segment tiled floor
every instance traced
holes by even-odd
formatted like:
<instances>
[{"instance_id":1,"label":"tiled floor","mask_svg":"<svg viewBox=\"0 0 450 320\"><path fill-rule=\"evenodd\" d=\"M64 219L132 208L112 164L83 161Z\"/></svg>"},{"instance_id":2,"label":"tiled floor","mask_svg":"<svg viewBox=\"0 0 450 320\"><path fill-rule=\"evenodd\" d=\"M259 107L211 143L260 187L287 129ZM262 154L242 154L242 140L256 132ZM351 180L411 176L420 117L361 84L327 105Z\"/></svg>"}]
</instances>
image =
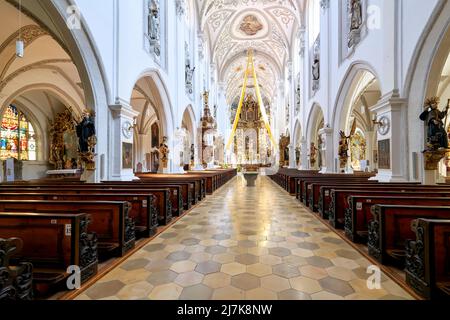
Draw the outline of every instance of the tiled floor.
<instances>
[{"instance_id":1,"label":"tiled floor","mask_svg":"<svg viewBox=\"0 0 450 320\"><path fill-rule=\"evenodd\" d=\"M295 200L266 177L258 177L257 188L247 188L242 177L238 177L193 209L190 213L80 295L77 299L220 299L228 300L253 299L412 299L408 294L391 280L382 275L381 290L369 290L365 282L370 275L365 272L371 263L326 227Z\"/></svg>"}]
</instances>

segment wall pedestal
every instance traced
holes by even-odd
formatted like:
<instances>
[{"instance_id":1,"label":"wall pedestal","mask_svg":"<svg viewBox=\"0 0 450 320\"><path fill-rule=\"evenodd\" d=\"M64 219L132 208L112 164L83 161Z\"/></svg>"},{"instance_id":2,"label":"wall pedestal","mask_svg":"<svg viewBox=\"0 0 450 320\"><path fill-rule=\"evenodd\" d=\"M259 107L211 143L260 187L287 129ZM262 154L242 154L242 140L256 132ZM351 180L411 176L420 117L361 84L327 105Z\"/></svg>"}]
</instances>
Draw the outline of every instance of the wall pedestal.
<instances>
[{"instance_id":1,"label":"wall pedestal","mask_svg":"<svg viewBox=\"0 0 450 320\"><path fill-rule=\"evenodd\" d=\"M110 152L111 164L111 180L118 181L129 181L136 178L133 171L133 168L124 168L122 157L123 151L123 143L128 143L133 144L133 129L131 129L131 135L127 134L126 128L133 124L134 117L138 116L139 113L132 109L130 105L124 102L119 103L121 104L109 105L112 115L112 122L109 134L111 140L110 144L111 148ZM132 163L134 163L133 159Z\"/></svg>"},{"instance_id":2,"label":"wall pedestal","mask_svg":"<svg viewBox=\"0 0 450 320\"><path fill-rule=\"evenodd\" d=\"M378 148L378 162L379 172L375 179L381 182L403 182L407 181L407 168L406 145L406 136L407 132L405 127L406 119L404 110L406 105L406 101L400 98L397 91L393 91L382 97L376 105L370 108L370 111L376 114L378 122L382 116L388 118L390 125L384 130L378 130L377 134ZM379 146L383 146L382 150Z\"/></svg>"}]
</instances>

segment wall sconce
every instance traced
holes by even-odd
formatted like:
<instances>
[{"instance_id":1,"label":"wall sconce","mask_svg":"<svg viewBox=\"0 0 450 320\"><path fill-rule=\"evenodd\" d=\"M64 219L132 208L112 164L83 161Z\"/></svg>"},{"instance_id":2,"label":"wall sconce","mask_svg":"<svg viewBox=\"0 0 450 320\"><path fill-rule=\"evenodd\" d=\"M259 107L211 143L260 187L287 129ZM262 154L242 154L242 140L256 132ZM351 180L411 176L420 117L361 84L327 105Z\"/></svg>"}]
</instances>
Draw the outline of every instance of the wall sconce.
<instances>
[{"instance_id":1,"label":"wall sconce","mask_svg":"<svg viewBox=\"0 0 450 320\"><path fill-rule=\"evenodd\" d=\"M134 117L133 120L133 124L130 124L129 128L127 129L130 131L134 130L137 126L137 117Z\"/></svg>"},{"instance_id":2,"label":"wall sconce","mask_svg":"<svg viewBox=\"0 0 450 320\"><path fill-rule=\"evenodd\" d=\"M390 128L390 121L388 117L384 116L383 116L378 119L376 114L375 116L374 114L372 121L372 122L374 126L377 125L378 127L378 131L381 135L385 135L389 132Z\"/></svg>"}]
</instances>

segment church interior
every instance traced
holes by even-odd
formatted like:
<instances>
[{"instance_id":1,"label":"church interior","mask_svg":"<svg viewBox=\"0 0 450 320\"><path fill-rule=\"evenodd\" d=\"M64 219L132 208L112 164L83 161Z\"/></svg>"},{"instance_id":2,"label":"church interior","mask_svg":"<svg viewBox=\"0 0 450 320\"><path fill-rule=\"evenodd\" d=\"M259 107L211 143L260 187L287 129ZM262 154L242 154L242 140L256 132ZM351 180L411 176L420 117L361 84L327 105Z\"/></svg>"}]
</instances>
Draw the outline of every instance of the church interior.
<instances>
[{"instance_id":1,"label":"church interior","mask_svg":"<svg viewBox=\"0 0 450 320\"><path fill-rule=\"evenodd\" d=\"M0 301L35 300L446 300L450 298L450 33L450 0L153 0L131 1L107 0L0 0Z\"/></svg>"}]
</instances>

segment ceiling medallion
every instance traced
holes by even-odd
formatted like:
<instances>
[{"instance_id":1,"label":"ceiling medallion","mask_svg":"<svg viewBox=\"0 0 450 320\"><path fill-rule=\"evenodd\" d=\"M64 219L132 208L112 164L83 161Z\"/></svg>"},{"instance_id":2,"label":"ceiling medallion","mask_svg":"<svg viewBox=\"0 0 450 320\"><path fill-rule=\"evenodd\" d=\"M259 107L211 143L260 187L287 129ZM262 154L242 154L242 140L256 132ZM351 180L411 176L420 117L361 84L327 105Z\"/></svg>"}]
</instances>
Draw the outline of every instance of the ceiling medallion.
<instances>
[{"instance_id":1,"label":"ceiling medallion","mask_svg":"<svg viewBox=\"0 0 450 320\"><path fill-rule=\"evenodd\" d=\"M240 25L239 29L249 36L253 36L263 29L263 25L259 22L258 18L252 14L248 14L250 15L245 16L243 20Z\"/></svg>"}]
</instances>

